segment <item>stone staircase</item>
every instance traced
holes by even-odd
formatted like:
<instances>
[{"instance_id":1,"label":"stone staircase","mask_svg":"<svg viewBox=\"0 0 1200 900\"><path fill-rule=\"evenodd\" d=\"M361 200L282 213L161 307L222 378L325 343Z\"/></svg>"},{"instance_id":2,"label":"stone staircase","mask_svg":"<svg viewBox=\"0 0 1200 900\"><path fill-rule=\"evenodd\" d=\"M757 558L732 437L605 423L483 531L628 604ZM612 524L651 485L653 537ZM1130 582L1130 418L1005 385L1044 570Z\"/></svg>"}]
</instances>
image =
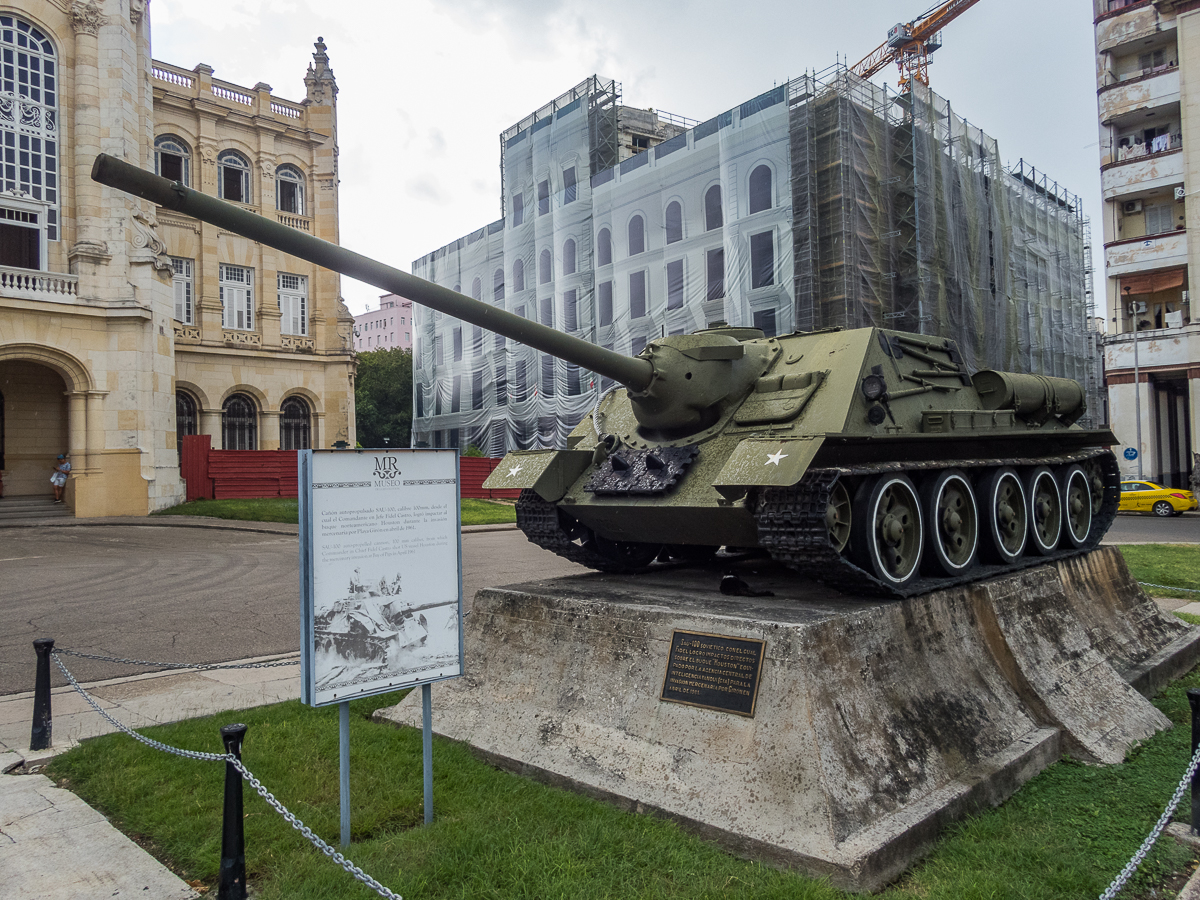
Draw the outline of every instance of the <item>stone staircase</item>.
<instances>
[{"instance_id":1,"label":"stone staircase","mask_svg":"<svg viewBox=\"0 0 1200 900\"><path fill-rule=\"evenodd\" d=\"M52 495L48 496L16 496L0 498L0 525L25 520L66 517L73 517L73 511L65 504L54 504Z\"/></svg>"}]
</instances>

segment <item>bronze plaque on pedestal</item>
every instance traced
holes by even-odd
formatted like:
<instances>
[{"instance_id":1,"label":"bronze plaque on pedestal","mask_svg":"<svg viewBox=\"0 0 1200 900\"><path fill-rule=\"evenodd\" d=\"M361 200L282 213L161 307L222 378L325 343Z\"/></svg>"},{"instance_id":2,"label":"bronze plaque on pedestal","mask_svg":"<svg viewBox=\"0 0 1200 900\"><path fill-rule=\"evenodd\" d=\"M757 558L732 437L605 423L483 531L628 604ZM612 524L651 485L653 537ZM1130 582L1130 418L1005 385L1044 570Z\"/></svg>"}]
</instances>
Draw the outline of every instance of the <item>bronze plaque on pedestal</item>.
<instances>
[{"instance_id":1,"label":"bronze plaque on pedestal","mask_svg":"<svg viewBox=\"0 0 1200 900\"><path fill-rule=\"evenodd\" d=\"M753 717L766 641L675 630L672 634L671 646L660 700Z\"/></svg>"}]
</instances>

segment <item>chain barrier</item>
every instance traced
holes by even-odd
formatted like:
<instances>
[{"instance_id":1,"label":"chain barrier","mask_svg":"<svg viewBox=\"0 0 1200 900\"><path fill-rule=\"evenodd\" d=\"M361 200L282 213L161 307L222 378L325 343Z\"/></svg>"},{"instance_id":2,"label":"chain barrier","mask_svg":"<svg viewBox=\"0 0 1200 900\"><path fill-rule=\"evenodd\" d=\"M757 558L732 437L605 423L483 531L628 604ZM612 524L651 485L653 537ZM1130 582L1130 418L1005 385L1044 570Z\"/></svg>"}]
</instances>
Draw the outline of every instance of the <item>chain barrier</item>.
<instances>
[{"instance_id":1,"label":"chain barrier","mask_svg":"<svg viewBox=\"0 0 1200 900\"><path fill-rule=\"evenodd\" d=\"M269 792L265 788L240 761L230 756L229 760L256 792L284 818L295 829L310 841L321 852L343 868L350 875L388 900L402 900L401 896L391 891L348 860L343 855L317 836Z\"/></svg>"},{"instance_id":2,"label":"chain barrier","mask_svg":"<svg viewBox=\"0 0 1200 900\"><path fill-rule=\"evenodd\" d=\"M1198 747L1189 764L1167 807L1146 839L1129 862L1100 897L1100 900L1113 900L1139 867L1162 832L1170 821L1200 763L1200 747Z\"/></svg>"},{"instance_id":3,"label":"chain barrier","mask_svg":"<svg viewBox=\"0 0 1200 900\"><path fill-rule=\"evenodd\" d=\"M213 670L269 668L296 665L300 662L299 658L260 663L244 663L240 664L230 663L202 664L170 663L97 655L56 647L50 651L54 654L63 654L85 659L165 669L181 669L207 671Z\"/></svg>"},{"instance_id":4,"label":"chain barrier","mask_svg":"<svg viewBox=\"0 0 1200 900\"><path fill-rule=\"evenodd\" d=\"M1200 590L1150 583L1142 582L1138 582L1139 585L1145 587L1153 587L1176 591L1191 593L1200 593Z\"/></svg>"},{"instance_id":5,"label":"chain barrier","mask_svg":"<svg viewBox=\"0 0 1200 900\"><path fill-rule=\"evenodd\" d=\"M386 900L403 900L402 896L390 890L347 859L315 834L268 791L263 785L234 754L207 753L179 748L145 737L116 719L98 705L88 692L84 690L57 655L61 652L93 659L86 654L54 650L53 655L55 663L72 686L99 715L120 731L149 747L185 758L232 764L251 787L295 829L312 843L314 847L343 868L346 873L373 890Z\"/></svg>"}]
</instances>

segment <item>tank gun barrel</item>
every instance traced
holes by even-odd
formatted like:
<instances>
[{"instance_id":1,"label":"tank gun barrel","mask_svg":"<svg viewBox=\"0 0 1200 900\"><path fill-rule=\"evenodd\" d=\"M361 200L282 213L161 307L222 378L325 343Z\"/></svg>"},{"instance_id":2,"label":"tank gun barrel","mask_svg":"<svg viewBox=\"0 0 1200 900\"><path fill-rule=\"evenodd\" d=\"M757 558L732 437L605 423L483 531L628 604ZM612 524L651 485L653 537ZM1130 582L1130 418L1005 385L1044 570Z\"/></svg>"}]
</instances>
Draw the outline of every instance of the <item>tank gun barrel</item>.
<instances>
[{"instance_id":1,"label":"tank gun barrel","mask_svg":"<svg viewBox=\"0 0 1200 900\"><path fill-rule=\"evenodd\" d=\"M619 382L636 391L646 390L654 375L653 366L646 359L627 357L466 296L239 207L189 188L102 153L94 160L92 180L126 192L248 238L504 336Z\"/></svg>"}]
</instances>

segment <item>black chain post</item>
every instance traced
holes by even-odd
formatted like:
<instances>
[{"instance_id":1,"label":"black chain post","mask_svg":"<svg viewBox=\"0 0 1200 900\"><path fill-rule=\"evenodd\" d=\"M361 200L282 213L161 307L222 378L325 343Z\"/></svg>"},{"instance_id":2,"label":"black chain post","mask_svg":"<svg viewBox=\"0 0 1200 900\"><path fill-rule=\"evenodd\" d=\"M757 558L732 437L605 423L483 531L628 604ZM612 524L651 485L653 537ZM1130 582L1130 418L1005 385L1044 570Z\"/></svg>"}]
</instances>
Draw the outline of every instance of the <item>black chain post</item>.
<instances>
[{"instance_id":1,"label":"black chain post","mask_svg":"<svg viewBox=\"0 0 1200 900\"><path fill-rule=\"evenodd\" d=\"M1186 691L1191 711L1191 758L1195 756L1197 749L1200 745L1200 689L1193 688ZM1191 778L1191 833L1195 835L1200 834L1200 766Z\"/></svg>"},{"instance_id":2,"label":"black chain post","mask_svg":"<svg viewBox=\"0 0 1200 900\"><path fill-rule=\"evenodd\" d=\"M244 843L242 775L232 762L227 760L225 774L222 842L222 854L219 873L218 900L247 900ZM230 724L220 729L225 751L240 761L242 743L248 727L243 724Z\"/></svg>"},{"instance_id":3,"label":"black chain post","mask_svg":"<svg viewBox=\"0 0 1200 900\"><path fill-rule=\"evenodd\" d=\"M54 639L44 638L35 640L33 644L37 657L33 716L29 749L33 751L49 749L52 743L52 719L50 673L51 652L55 643Z\"/></svg>"}]
</instances>

